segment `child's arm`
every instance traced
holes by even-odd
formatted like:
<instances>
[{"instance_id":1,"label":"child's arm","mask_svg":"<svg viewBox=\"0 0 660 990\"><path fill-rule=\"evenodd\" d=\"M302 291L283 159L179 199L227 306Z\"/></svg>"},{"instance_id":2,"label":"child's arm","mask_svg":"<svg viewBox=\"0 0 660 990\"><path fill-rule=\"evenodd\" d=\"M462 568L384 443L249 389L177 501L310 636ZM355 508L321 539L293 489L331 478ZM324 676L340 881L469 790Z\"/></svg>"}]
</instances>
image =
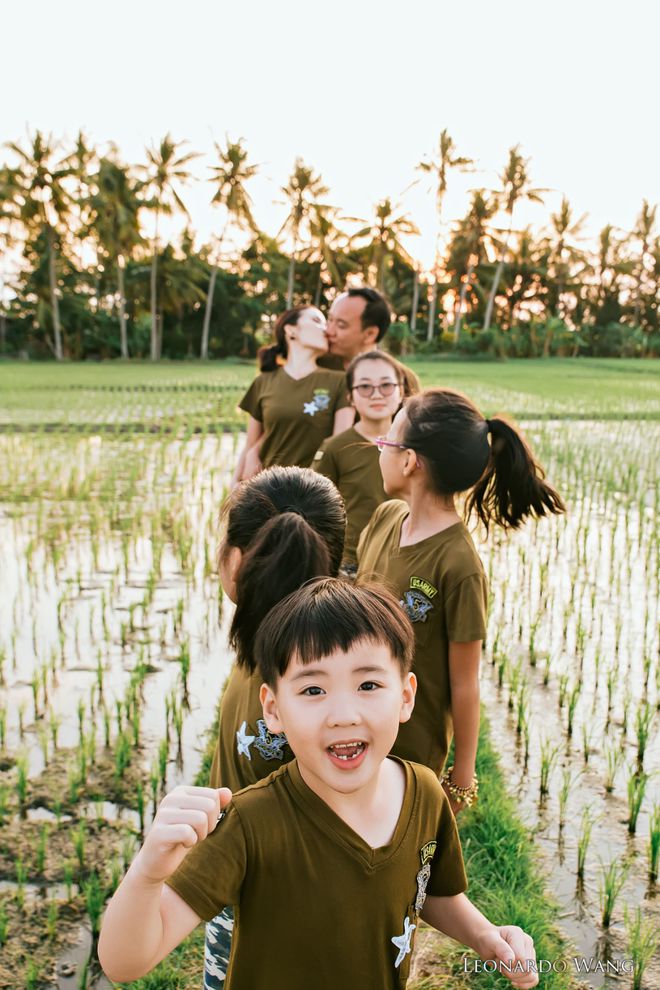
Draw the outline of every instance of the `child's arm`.
<instances>
[{"instance_id":1,"label":"child's arm","mask_svg":"<svg viewBox=\"0 0 660 990\"><path fill-rule=\"evenodd\" d=\"M164 886L164 881L173 874L193 846L202 841L215 829L220 811L231 799L231 792L226 788L219 790L202 787L178 787L165 797L161 803L145 842L110 902L106 911L99 940L98 956L106 975L115 982L134 980L148 972L191 932L201 920L176 892Z\"/></svg>"},{"instance_id":2,"label":"child's arm","mask_svg":"<svg viewBox=\"0 0 660 990\"><path fill-rule=\"evenodd\" d=\"M449 642L449 672L451 696L451 707L454 732L454 767L451 777L452 782L459 787L469 787L474 779L480 716L479 668L481 655L482 640L477 640L470 642ZM455 801L448 795L454 814L463 809L463 804Z\"/></svg>"},{"instance_id":3,"label":"child's arm","mask_svg":"<svg viewBox=\"0 0 660 990\"><path fill-rule=\"evenodd\" d=\"M539 984L535 965L536 959L533 940L517 926L495 926L462 894L447 897L427 896L420 916L433 927L477 952L481 958L503 963L500 972L509 978L514 986L520 990L526 990Z\"/></svg>"},{"instance_id":4,"label":"child's arm","mask_svg":"<svg viewBox=\"0 0 660 990\"><path fill-rule=\"evenodd\" d=\"M264 431L262 422L249 415L248 422L246 441L237 463L231 482L231 489L244 480L260 472L261 466L259 458L260 444Z\"/></svg>"}]
</instances>

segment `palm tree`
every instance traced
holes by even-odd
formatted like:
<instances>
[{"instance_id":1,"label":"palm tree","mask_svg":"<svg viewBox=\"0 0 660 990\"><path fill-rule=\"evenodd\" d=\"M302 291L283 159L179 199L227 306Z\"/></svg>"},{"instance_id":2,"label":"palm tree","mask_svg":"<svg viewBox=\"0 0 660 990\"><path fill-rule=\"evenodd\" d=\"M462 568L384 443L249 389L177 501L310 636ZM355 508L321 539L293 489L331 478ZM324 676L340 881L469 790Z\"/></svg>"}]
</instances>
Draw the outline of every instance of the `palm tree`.
<instances>
[{"instance_id":1,"label":"palm tree","mask_svg":"<svg viewBox=\"0 0 660 990\"><path fill-rule=\"evenodd\" d=\"M544 190L530 188L530 180L528 172L529 159L524 159L520 153L520 146L516 145L510 149L507 165L501 176L502 188L502 196L505 210L509 218L508 228L502 246L489 296L484 319L483 330L489 329L491 321L498 288L513 227L513 215L516 204L523 199L539 203L543 202L541 194Z\"/></svg>"},{"instance_id":2,"label":"palm tree","mask_svg":"<svg viewBox=\"0 0 660 990\"><path fill-rule=\"evenodd\" d=\"M128 168L118 160L113 149L112 156L102 157L95 177L89 201L91 213L91 227L97 238L101 251L109 262L116 266L118 291L117 304L120 328L120 350L122 358L129 358L126 317L125 268L135 249L141 242L139 223L139 213L142 203L138 195L139 185L131 176Z\"/></svg>"},{"instance_id":3,"label":"palm tree","mask_svg":"<svg viewBox=\"0 0 660 990\"><path fill-rule=\"evenodd\" d=\"M330 190L323 184L322 176L314 174L313 168L305 166L301 158L297 158L294 165L294 169L286 186L282 187L282 191L286 196L291 208L290 212L280 230L278 236L286 231L291 236L293 243L289 267L287 287L287 308L292 307L296 260L302 226L305 221L309 219L314 204Z\"/></svg>"},{"instance_id":4,"label":"palm tree","mask_svg":"<svg viewBox=\"0 0 660 990\"><path fill-rule=\"evenodd\" d=\"M312 242L310 249L305 256L305 261L318 263L319 267L318 278L314 301L314 305L319 306L321 301L321 294L323 282L323 270L328 273L330 284L339 287L343 285L344 279L339 271L338 258L341 242L347 240L346 235L337 227L335 222L338 212L337 208L324 204L312 203L309 219L309 225Z\"/></svg>"},{"instance_id":5,"label":"palm tree","mask_svg":"<svg viewBox=\"0 0 660 990\"><path fill-rule=\"evenodd\" d=\"M162 328L159 323L157 291L158 238L159 215L171 215L176 207L188 217L188 212L177 190L177 186L186 184L192 175L185 167L199 155L193 152L180 154L180 147L187 142L175 143L168 132L157 147L147 148L148 164L146 168L148 180L147 185L152 198L143 202L145 207L154 211L155 217L150 284L151 340L150 354L151 360L158 360L162 349Z\"/></svg>"},{"instance_id":6,"label":"palm tree","mask_svg":"<svg viewBox=\"0 0 660 990\"><path fill-rule=\"evenodd\" d=\"M487 246L492 239L489 227L490 222L499 209L499 202L496 195L489 195L482 189L472 190L467 216L460 221L452 245L451 252L464 260L465 269L460 278L461 285L458 303L455 308L454 319L454 340L458 341L463 313L468 292L472 290L475 275L486 254Z\"/></svg>"},{"instance_id":7,"label":"palm tree","mask_svg":"<svg viewBox=\"0 0 660 990\"><path fill-rule=\"evenodd\" d=\"M439 139L437 157L419 163L417 167L420 171L433 175L436 183L436 232L432 294L430 302L427 331L427 341L431 341L433 337L437 304L438 284L440 274L441 252L442 218L443 203L447 188L447 174L450 169L456 169L462 172L468 171L475 163L472 159L455 155L455 143L445 128L441 133Z\"/></svg>"},{"instance_id":8,"label":"palm tree","mask_svg":"<svg viewBox=\"0 0 660 990\"><path fill-rule=\"evenodd\" d=\"M374 222L362 228L353 235L353 240L369 238L369 248L368 252L370 281L373 281L375 276L376 286L381 292L385 292L385 277L388 262L392 256L397 256L414 268L415 262L401 242L401 237L419 235L419 230L407 214L395 215L401 204L393 204L391 199L387 197L376 204Z\"/></svg>"},{"instance_id":9,"label":"palm tree","mask_svg":"<svg viewBox=\"0 0 660 990\"><path fill-rule=\"evenodd\" d=\"M637 272L637 280L633 321L635 326L639 326L641 310L646 256L653 238L653 229L655 224L657 205L651 207L647 200L643 200L642 208L637 218L633 234L641 243Z\"/></svg>"},{"instance_id":10,"label":"palm tree","mask_svg":"<svg viewBox=\"0 0 660 990\"><path fill-rule=\"evenodd\" d=\"M19 168L11 169L6 177L11 191L10 195L16 207L16 213L26 231L28 238L37 239L41 234L45 235L48 252L48 268L53 336L52 349L57 360L63 360L62 331L59 312L58 257L66 222L69 216L71 200L66 188L66 180L71 173L70 167L63 162L54 162L58 145L50 135L46 136L37 130L27 151L15 143L8 143L8 147L19 159Z\"/></svg>"},{"instance_id":11,"label":"palm tree","mask_svg":"<svg viewBox=\"0 0 660 990\"><path fill-rule=\"evenodd\" d=\"M226 214L224 225L216 246L216 255L220 255L225 236L229 226L233 222L241 229L247 229L256 234L257 228L252 212L253 206L250 197L245 188L245 183L256 174L259 166L247 164L248 152L243 148L242 138L235 142L227 141L226 149L222 149L219 144L215 143L219 164L211 167L212 175L211 181L216 185L216 190L210 204L225 206ZM200 357L205 361L208 357L209 330L218 265L212 263L203 325Z\"/></svg>"},{"instance_id":12,"label":"palm tree","mask_svg":"<svg viewBox=\"0 0 660 990\"><path fill-rule=\"evenodd\" d=\"M63 164L70 168L71 177L75 180L77 188L77 195L71 199L76 208L78 224L78 261L81 272L84 266L84 254L83 250L84 232L89 229L89 205L88 198L90 173L97 157L95 148L89 144L86 136L81 129L76 139L74 150L64 159Z\"/></svg>"},{"instance_id":13,"label":"palm tree","mask_svg":"<svg viewBox=\"0 0 660 990\"><path fill-rule=\"evenodd\" d=\"M549 262L550 288L553 301L551 307L554 316L566 318L566 303L562 298L567 290L569 281L573 276L575 265L584 259L583 253L573 242L579 237L586 218L586 213L577 219L573 219L573 212L567 197L563 195L558 213L551 214L551 232L548 245L549 249Z\"/></svg>"}]
</instances>

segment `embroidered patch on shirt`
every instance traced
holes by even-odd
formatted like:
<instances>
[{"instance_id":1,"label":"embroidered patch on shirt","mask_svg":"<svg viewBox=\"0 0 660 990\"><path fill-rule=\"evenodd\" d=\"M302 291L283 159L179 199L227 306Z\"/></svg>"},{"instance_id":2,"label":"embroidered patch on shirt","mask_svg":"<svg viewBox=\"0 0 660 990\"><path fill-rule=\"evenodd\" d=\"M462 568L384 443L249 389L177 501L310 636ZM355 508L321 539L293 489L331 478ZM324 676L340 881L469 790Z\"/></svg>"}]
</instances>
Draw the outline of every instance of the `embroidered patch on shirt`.
<instances>
[{"instance_id":1,"label":"embroidered patch on shirt","mask_svg":"<svg viewBox=\"0 0 660 990\"><path fill-rule=\"evenodd\" d=\"M420 858L422 866L416 877L417 887L417 893L414 907L417 914L421 913L426 897L426 891L431 872L431 863L437 847L437 841L433 840L425 844L420 851Z\"/></svg>"},{"instance_id":2,"label":"embroidered patch on shirt","mask_svg":"<svg viewBox=\"0 0 660 990\"><path fill-rule=\"evenodd\" d=\"M316 412L320 412L329 408L330 402L330 395L328 389L314 389L313 398L310 402L305 402L303 408L304 413L314 417Z\"/></svg>"},{"instance_id":3,"label":"embroidered patch on shirt","mask_svg":"<svg viewBox=\"0 0 660 990\"><path fill-rule=\"evenodd\" d=\"M432 599L438 594L437 590L430 582L415 576L411 576L409 590L404 592L404 596L400 603L411 622L425 622L428 614L433 608Z\"/></svg>"},{"instance_id":4,"label":"embroidered patch on shirt","mask_svg":"<svg viewBox=\"0 0 660 990\"><path fill-rule=\"evenodd\" d=\"M268 729L263 719L258 719L256 725L259 734L254 743L256 748L264 760L278 760L282 761L284 758L284 749L287 744L286 734L282 733L271 733Z\"/></svg>"},{"instance_id":5,"label":"embroidered patch on shirt","mask_svg":"<svg viewBox=\"0 0 660 990\"><path fill-rule=\"evenodd\" d=\"M256 736L247 734L247 722L244 720L239 730L236 734L238 754L246 756L250 761L251 759L250 746L255 742Z\"/></svg>"},{"instance_id":6,"label":"embroidered patch on shirt","mask_svg":"<svg viewBox=\"0 0 660 990\"><path fill-rule=\"evenodd\" d=\"M407 954L411 952L412 948L411 942L413 933L417 925L411 924L410 920L407 916L404 920L404 930L402 935L390 938L392 942L398 950L398 954L395 963L395 967L398 968Z\"/></svg>"}]
</instances>

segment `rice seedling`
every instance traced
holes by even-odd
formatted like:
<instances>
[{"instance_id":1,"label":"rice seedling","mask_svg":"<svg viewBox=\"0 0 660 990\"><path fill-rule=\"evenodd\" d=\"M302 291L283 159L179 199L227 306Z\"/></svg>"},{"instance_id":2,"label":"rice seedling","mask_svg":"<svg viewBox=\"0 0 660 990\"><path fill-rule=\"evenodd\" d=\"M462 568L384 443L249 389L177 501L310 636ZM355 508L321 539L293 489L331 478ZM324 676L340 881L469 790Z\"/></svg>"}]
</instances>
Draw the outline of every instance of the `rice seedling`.
<instances>
[{"instance_id":1,"label":"rice seedling","mask_svg":"<svg viewBox=\"0 0 660 990\"><path fill-rule=\"evenodd\" d=\"M612 915L616 902L628 876L628 867L626 863L614 860L607 866L601 863L601 873L599 879L599 902L601 913L601 924L603 928L609 928L611 921Z\"/></svg>"},{"instance_id":2,"label":"rice seedling","mask_svg":"<svg viewBox=\"0 0 660 990\"><path fill-rule=\"evenodd\" d=\"M635 725L637 740L637 754L638 764L641 769L643 765L645 753L654 715L653 709L647 701L642 701L637 710L635 720Z\"/></svg>"},{"instance_id":3,"label":"rice seedling","mask_svg":"<svg viewBox=\"0 0 660 990\"><path fill-rule=\"evenodd\" d=\"M166 781L169 750L167 739L163 739L159 745L158 754L158 758L159 780L162 786L165 787Z\"/></svg>"},{"instance_id":4,"label":"rice seedling","mask_svg":"<svg viewBox=\"0 0 660 990\"><path fill-rule=\"evenodd\" d=\"M48 940L54 940L57 934L59 910L57 902L54 898L51 898L49 902L46 920L46 929Z\"/></svg>"},{"instance_id":5,"label":"rice seedling","mask_svg":"<svg viewBox=\"0 0 660 990\"><path fill-rule=\"evenodd\" d=\"M569 766L562 771L562 783L559 791L558 802L559 831L561 831L565 825L567 805L571 791L579 779L580 774L573 776Z\"/></svg>"},{"instance_id":6,"label":"rice seedling","mask_svg":"<svg viewBox=\"0 0 660 990\"><path fill-rule=\"evenodd\" d=\"M86 711L84 701L81 699L79 699L77 707L78 730L79 736L79 740L82 741L84 740L84 729L85 713Z\"/></svg>"},{"instance_id":7,"label":"rice seedling","mask_svg":"<svg viewBox=\"0 0 660 990\"><path fill-rule=\"evenodd\" d=\"M558 703L560 711L564 707L568 691L568 682L569 678L567 673L562 673L559 678L558 687Z\"/></svg>"},{"instance_id":8,"label":"rice seedling","mask_svg":"<svg viewBox=\"0 0 660 990\"><path fill-rule=\"evenodd\" d=\"M48 726L50 734L52 749L54 753L57 750L59 729L61 725L62 720L51 707L49 709Z\"/></svg>"},{"instance_id":9,"label":"rice seedling","mask_svg":"<svg viewBox=\"0 0 660 990\"><path fill-rule=\"evenodd\" d=\"M16 783L15 788L20 812L24 813L27 801L28 785L28 763L26 755L22 754L16 759Z\"/></svg>"},{"instance_id":10,"label":"rice seedling","mask_svg":"<svg viewBox=\"0 0 660 990\"><path fill-rule=\"evenodd\" d=\"M0 902L0 947L4 946L8 939L9 927L9 917L4 903Z\"/></svg>"},{"instance_id":11,"label":"rice seedling","mask_svg":"<svg viewBox=\"0 0 660 990\"><path fill-rule=\"evenodd\" d=\"M539 782L540 796L541 800L550 792L548 787L550 774L556 763L558 758L558 747L552 743L548 738L541 741L540 756L540 780Z\"/></svg>"},{"instance_id":12,"label":"rice seedling","mask_svg":"<svg viewBox=\"0 0 660 990\"><path fill-rule=\"evenodd\" d=\"M0 825L4 824L8 814L9 806L9 786L3 782L0 785Z\"/></svg>"},{"instance_id":13,"label":"rice seedling","mask_svg":"<svg viewBox=\"0 0 660 990\"><path fill-rule=\"evenodd\" d=\"M88 990L89 984L90 959L86 958L83 962L78 975L77 990Z\"/></svg>"},{"instance_id":14,"label":"rice seedling","mask_svg":"<svg viewBox=\"0 0 660 990\"><path fill-rule=\"evenodd\" d=\"M119 779L123 778L126 769L130 762L131 749L130 740L123 731L118 736L115 743L115 777Z\"/></svg>"},{"instance_id":15,"label":"rice seedling","mask_svg":"<svg viewBox=\"0 0 660 990\"><path fill-rule=\"evenodd\" d=\"M67 776L68 794L69 801L72 805L77 802L79 795L79 788L80 784L78 775L76 770L70 769Z\"/></svg>"},{"instance_id":16,"label":"rice seedling","mask_svg":"<svg viewBox=\"0 0 660 990\"><path fill-rule=\"evenodd\" d=\"M635 834L639 815L645 794L647 783L649 778L647 774L643 772L639 773L635 771L630 774L627 787L628 805L629 816L628 819L628 831L630 835Z\"/></svg>"},{"instance_id":17,"label":"rice seedling","mask_svg":"<svg viewBox=\"0 0 660 990\"><path fill-rule=\"evenodd\" d=\"M567 734L570 739L573 734L574 717L581 689L581 684L578 680L574 685L568 697L567 714Z\"/></svg>"},{"instance_id":18,"label":"rice seedling","mask_svg":"<svg viewBox=\"0 0 660 990\"><path fill-rule=\"evenodd\" d=\"M595 820L589 808L584 808L582 813L580 833L579 832L577 847L577 875L579 883L584 880L584 873L587 853L590 843Z\"/></svg>"},{"instance_id":19,"label":"rice seedling","mask_svg":"<svg viewBox=\"0 0 660 990\"><path fill-rule=\"evenodd\" d=\"M121 847L121 851L123 867L124 871L128 870L134 855L136 843L134 835L128 832L123 839Z\"/></svg>"},{"instance_id":20,"label":"rice seedling","mask_svg":"<svg viewBox=\"0 0 660 990\"><path fill-rule=\"evenodd\" d=\"M588 764L590 755L593 751L592 746L593 730L593 726L586 721L582 725L582 743L583 761L585 766Z\"/></svg>"},{"instance_id":21,"label":"rice seedling","mask_svg":"<svg viewBox=\"0 0 660 990\"><path fill-rule=\"evenodd\" d=\"M41 972L40 968L34 960L29 961L25 976L25 990L37 990L40 982Z\"/></svg>"},{"instance_id":22,"label":"rice seedling","mask_svg":"<svg viewBox=\"0 0 660 990\"><path fill-rule=\"evenodd\" d=\"M641 990L643 976L648 963L653 957L657 944L657 934L652 920L644 921L641 908L637 906L631 916L626 905L624 913L624 919L628 944L628 949L633 966L633 977L632 986L633 990Z\"/></svg>"},{"instance_id":23,"label":"rice seedling","mask_svg":"<svg viewBox=\"0 0 660 990\"><path fill-rule=\"evenodd\" d=\"M80 819L77 829L72 833L73 845L80 872L84 871L87 842L87 826L84 819Z\"/></svg>"},{"instance_id":24,"label":"rice seedling","mask_svg":"<svg viewBox=\"0 0 660 990\"><path fill-rule=\"evenodd\" d=\"M614 789L616 775L624 760L624 753L623 749L615 744L613 744L606 749L606 773L604 783L606 793L612 793Z\"/></svg>"},{"instance_id":25,"label":"rice seedling","mask_svg":"<svg viewBox=\"0 0 660 990\"><path fill-rule=\"evenodd\" d=\"M109 870L110 875L108 885L108 893L111 897L118 887L123 874L122 863L115 857L110 861Z\"/></svg>"},{"instance_id":26,"label":"rice seedling","mask_svg":"<svg viewBox=\"0 0 660 990\"><path fill-rule=\"evenodd\" d=\"M104 703L101 710L104 734L104 745L106 749L109 749L111 744L111 714Z\"/></svg>"},{"instance_id":27,"label":"rice seedling","mask_svg":"<svg viewBox=\"0 0 660 990\"><path fill-rule=\"evenodd\" d=\"M93 872L83 885L83 890L87 913L90 923L93 939L97 938L100 931L100 921L104 903L104 893L96 872Z\"/></svg>"},{"instance_id":28,"label":"rice seedling","mask_svg":"<svg viewBox=\"0 0 660 990\"><path fill-rule=\"evenodd\" d=\"M6 705L0 705L0 750L4 750L6 741L7 712Z\"/></svg>"},{"instance_id":29,"label":"rice seedling","mask_svg":"<svg viewBox=\"0 0 660 990\"><path fill-rule=\"evenodd\" d=\"M658 865L660 857L660 805L654 805L650 816L649 827L648 852L649 874L649 879L653 883L658 879Z\"/></svg>"},{"instance_id":30,"label":"rice seedling","mask_svg":"<svg viewBox=\"0 0 660 990\"><path fill-rule=\"evenodd\" d=\"M153 814L155 815L158 801L159 785L158 763L153 763L149 778L150 782L152 801L152 806Z\"/></svg>"},{"instance_id":31,"label":"rice seedling","mask_svg":"<svg viewBox=\"0 0 660 990\"><path fill-rule=\"evenodd\" d=\"M36 871L40 874L44 874L48 842L48 830L46 825L44 823L40 830L36 848L35 861Z\"/></svg>"},{"instance_id":32,"label":"rice seedling","mask_svg":"<svg viewBox=\"0 0 660 990\"><path fill-rule=\"evenodd\" d=\"M22 741L25 731L25 703L21 701L18 707L18 723L19 737Z\"/></svg>"}]
</instances>

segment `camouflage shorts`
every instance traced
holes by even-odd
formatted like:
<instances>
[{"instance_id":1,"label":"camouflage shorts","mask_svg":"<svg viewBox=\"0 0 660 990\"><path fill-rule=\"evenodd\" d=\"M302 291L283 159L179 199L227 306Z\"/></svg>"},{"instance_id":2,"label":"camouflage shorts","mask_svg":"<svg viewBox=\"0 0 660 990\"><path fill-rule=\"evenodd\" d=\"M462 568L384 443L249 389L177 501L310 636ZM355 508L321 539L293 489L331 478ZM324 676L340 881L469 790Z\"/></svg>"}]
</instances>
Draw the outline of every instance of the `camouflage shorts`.
<instances>
[{"instance_id":1,"label":"camouflage shorts","mask_svg":"<svg viewBox=\"0 0 660 990\"><path fill-rule=\"evenodd\" d=\"M229 960L234 919L232 907L227 907L222 912L206 925L204 975L204 990L220 990L224 986Z\"/></svg>"}]
</instances>

